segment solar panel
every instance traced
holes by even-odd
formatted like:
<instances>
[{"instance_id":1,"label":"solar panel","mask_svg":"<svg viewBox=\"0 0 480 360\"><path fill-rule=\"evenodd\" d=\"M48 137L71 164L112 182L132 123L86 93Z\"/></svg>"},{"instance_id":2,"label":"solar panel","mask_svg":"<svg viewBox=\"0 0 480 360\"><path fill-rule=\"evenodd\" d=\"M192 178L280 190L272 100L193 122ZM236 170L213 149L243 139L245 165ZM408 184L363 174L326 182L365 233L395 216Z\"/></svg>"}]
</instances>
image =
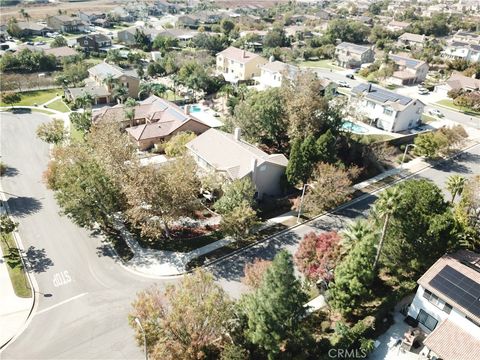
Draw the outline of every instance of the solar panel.
<instances>
[{"instance_id":1,"label":"solar panel","mask_svg":"<svg viewBox=\"0 0 480 360\"><path fill-rule=\"evenodd\" d=\"M442 293L473 314L480 317L480 284L474 281L453 268L447 265L429 282L430 286Z\"/></svg>"}]
</instances>

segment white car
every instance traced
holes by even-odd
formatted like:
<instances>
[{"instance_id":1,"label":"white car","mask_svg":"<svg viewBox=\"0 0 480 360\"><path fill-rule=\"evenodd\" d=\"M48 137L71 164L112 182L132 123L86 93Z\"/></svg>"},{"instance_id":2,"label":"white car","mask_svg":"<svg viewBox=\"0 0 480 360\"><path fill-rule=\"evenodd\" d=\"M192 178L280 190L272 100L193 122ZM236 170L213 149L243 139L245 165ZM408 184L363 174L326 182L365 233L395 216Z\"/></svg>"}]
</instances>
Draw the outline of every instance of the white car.
<instances>
[{"instance_id":1,"label":"white car","mask_svg":"<svg viewBox=\"0 0 480 360\"><path fill-rule=\"evenodd\" d=\"M429 112L429 114L435 116L439 117L443 117L444 116L442 112L437 109L430 109Z\"/></svg>"},{"instance_id":2,"label":"white car","mask_svg":"<svg viewBox=\"0 0 480 360\"><path fill-rule=\"evenodd\" d=\"M347 82L342 80L343 81L339 81L338 84L340 87L350 88L350 86Z\"/></svg>"},{"instance_id":3,"label":"white car","mask_svg":"<svg viewBox=\"0 0 480 360\"><path fill-rule=\"evenodd\" d=\"M423 95L425 95L429 93L429 90L425 88L419 88L418 90L418 94Z\"/></svg>"}]
</instances>

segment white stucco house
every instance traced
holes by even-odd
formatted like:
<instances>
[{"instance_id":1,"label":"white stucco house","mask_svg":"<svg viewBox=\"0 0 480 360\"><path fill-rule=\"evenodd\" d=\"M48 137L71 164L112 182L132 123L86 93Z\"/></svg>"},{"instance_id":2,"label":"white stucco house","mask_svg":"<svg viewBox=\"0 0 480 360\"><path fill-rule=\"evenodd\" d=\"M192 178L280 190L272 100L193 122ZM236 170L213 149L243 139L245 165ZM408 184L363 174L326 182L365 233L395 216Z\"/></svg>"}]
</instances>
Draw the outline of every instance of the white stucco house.
<instances>
[{"instance_id":1,"label":"white stucco house","mask_svg":"<svg viewBox=\"0 0 480 360\"><path fill-rule=\"evenodd\" d=\"M260 68L261 72L260 77L257 78L258 84L260 89L264 89L274 87L280 87L284 79L292 80L296 78L299 72L299 68L295 66L284 63L280 61L275 61L271 59Z\"/></svg>"},{"instance_id":2,"label":"white stucco house","mask_svg":"<svg viewBox=\"0 0 480 360\"><path fill-rule=\"evenodd\" d=\"M357 110L369 118L372 124L381 129L392 132L400 132L417 127L420 123L425 104L419 100L415 99L392 92L382 88L376 87L371 84L362 83L352 89L349 101L354 105Z\"/></svg>"},{"instance_id":3,"label":"white stucco house","mask_svg":"<svg viewBox=\"0 0 480 360\"><path fill-rule=\"evenodd\" d=\"M266 195L276 195L281 194L282 190L281 185L281 179L287 166L288 160L283 154L268 154L251 144L241 139L241 130L237 128L233 134L214 129L208 130L185 145L189 152L193 157L201 169L220 173L230 180L242 179L246 177L250 177L256 189L256 197L259 199Z\"/></svg>"},{"instance_id":4,"label":"white stucco house","mask_svg":"<svg viewBox=\"0 0 480 360\"><path fill-rule=\"evenodd\" d=\"M419 328L425 333L424 346L420 352L420 356L431 359L435 358L447 360L471 360L478 359L480 352L480 254L464 250L445 255L434 264L427 271L418 281L419 286L408 311L408 316L418 321Z\"/></svg>"}]
</instances>

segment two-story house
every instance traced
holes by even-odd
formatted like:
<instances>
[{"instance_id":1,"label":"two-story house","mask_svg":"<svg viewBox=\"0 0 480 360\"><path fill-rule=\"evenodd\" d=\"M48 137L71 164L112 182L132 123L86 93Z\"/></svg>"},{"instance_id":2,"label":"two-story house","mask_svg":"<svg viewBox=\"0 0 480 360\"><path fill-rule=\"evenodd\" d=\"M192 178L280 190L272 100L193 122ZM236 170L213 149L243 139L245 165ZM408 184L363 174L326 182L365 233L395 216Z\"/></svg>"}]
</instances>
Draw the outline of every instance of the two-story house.
<instances>
[{"instance_id":1,"label":"two-story house","mask_svg":"<svg viewBox=\"0 0 480 360\"><path fill-rule=\"evenodd\" d=\"M214 129L210 129L186 144L189 152L202 170L207 171L212 171L223 175L230 180L242 179L246 177L250 178L255 186L256 192L256 197L260 199L266 195L277 195L282 193L281 181L288 163L288 159L282 154L268 154L251 144L245 141L241 137L241 130L237 128L233 134Z\"/></svg>"},{"instance_id":2,"label":"two-story house","mask_svg":"<svg viewBox=\"0 0 480 360\"><path fill-rule=\"evenodd\" d=\"M110 26L110 22L107 18L105 13L100 11L78 11L77 14L78 17L87 24L95 25L103 27L108 27Z\"/></svg>"},{"instance_id":3,"label":"two-story house","mask_svg":"<svg viewBox=\"0 0 480 360\"><path fill-rule=\"evenodd\" d=\"M237 83L240 81L245 81L250 80L260 75L262 66L269 61L268 60L257 54L241 49L234 47L229 47L216 55L216 71L224 76L225 80L232 83Z\"/></svg>"},{"instance_id":4,"label":"two-story house","mask_svg":"<svg viewBox=\"0 0 480 360\"><path fill-rule=\"evenodd\" d=\"M480 62L480 45L472 44L466 42L450 41L441 53L444 58L449 59L461 59L470 62Z\"/></svg>"},{"instance_id":5,"label":"two-story house","mask_svg":"<svg viewBox=\"0 0 480 360\"><path fill-rule=\"evenodd\" d=\"M87 34L77 38L77 45L82 48L86 52L92 52L90 51L98 52L102 50L106 51L106 49L112 46L112 40L108 36L101 34Z\"/></svg>"},{"instance_id":6,"label":"two-story house","mask_svg":"<svg viewBox=\"0 0 480 360\"><path fill-rule=\"evenodd\" d=\"M423 82L425 80L429 70L429 65L424 61L415 59L405 56L390 54L389 57L394 63L395 61L396 69L392 76L387 79L390 84L401 85L411 85Z\"/></svg>"},{"instance_id":7,"label":"two-story house","mask_svg":"<svg viewBox=\"0 0 480 360\"><path fill-rule=\"evenodd\" d=\"M417 99L413 99L369 84L362 83L352 89L350 97L350 101L357 109L368 117L374 125L381 129L392 132L400 132L417 127L420 123L425 104Z\"/></svg>"},{"instance_id":8,"label":"two-story house","mask_svg":"<svg viewBox=\"0 0 480 360\"><path fill-rule=\"evenodd\" d=\"M297 76L299 72L299 68L295 66L284 63L280 61L274 61L272 57L268 62L261 67L261 73L259 79L258 77L259 88L264 89L272 87L280 87L284 79L294 80Z\"/></svg>"},{"instance_id":9,"label":"two-story house","mask_svg":"<svg viewBox=\"0 0 480 360\"><path fill-rule=\"evenodd\" d=\"M372 48L367 46L364 46L346 42L343 42L336 46L335 51L335 59L337 65L346 68L359 68L363 64L367 63L371 63L375 60L374 57L374 52Z\"/></svg>"},{"instance_id":10,"label":"two-story house","mask_svg":"<svg viewBox=\"0 0 480 360\"><path fill-rule=\"evenodd\" d=\"M409 22L405 22L392 20L386 27L387 30L395 32L403 32L411 25Z\"/></svg>"},{"instance_id":11,"label":"two-story house","mask_svg":"<svg viewBox=\"0 0 480 360\"><path fill-rule=\"evenodd\" d=\"M80 18L67 16L68 15L55 15L53 16L49 16L46 20L47 26L56 31L64 33L76 33L84 31L86 29L86 25Z\"/></svg>"},{"instance_id":12,"label":"two-story house","mask_svg":"<svg viewBox=\"0 0 480 360\"><path fill-rule=\"evenodd\" d=\"M411 48L409 49L416 48L423 48L426 43L429 39L426 35L422 35L405 32L398 38L398 42L397 42L400 47Z\"/></svg>"},{"instance_id":13,"label":"two-story house","mask_svg":"<svg viewBox=\"0 0 480 360\"><path fill-rule=\"evenodd\" d=\"M87 94L91 95L94 98L95 104L106 104L112 102L114 95L114 91L115 87L123 87L127 89L127 97L136 98L138 97L139 86L140 80L135 70L129 70L123 69L117 66L103 62L88 69L89 74L89 78L85 80L85 87L75 88L69 88L65 89L65 96L70 101L74 101L78 98Z\"/></svg>"},{"instance_id":14,"label":"two-story house","mask_svg":"<svg viewBox=\"0 0 480 360\"><path fill-rule=\"evenodd\" d=\"M480 255L470 251L462 250L452 254L445 255L432 265L418 281L419 286L412 302L409 307L408 316L416 320L420 328L426 335L420 355L422 358L452 360L461 360L478 359L480 352Z\"/></svg>"},{"instance_id":15,"label":"two-story house","mask_svg":"<svg viewBox=\"0 0 480 360\"><path fill-rule=\"evenodd\" d=\"M453 41L458 42L466 43L474 45L480 45L480 35L472 32L468 32L460 30L459 30L453 35L452 39Z\"/></svg>"}]
</instances>

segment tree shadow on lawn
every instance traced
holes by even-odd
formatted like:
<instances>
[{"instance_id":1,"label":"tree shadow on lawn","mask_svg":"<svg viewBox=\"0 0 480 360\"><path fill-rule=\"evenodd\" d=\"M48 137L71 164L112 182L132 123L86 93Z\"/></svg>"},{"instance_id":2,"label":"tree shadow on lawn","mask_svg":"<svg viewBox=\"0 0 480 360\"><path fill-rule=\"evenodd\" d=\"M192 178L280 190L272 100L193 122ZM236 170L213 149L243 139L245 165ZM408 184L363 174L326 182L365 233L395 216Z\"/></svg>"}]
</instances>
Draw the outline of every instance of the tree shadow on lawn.
<instances>
[{"instance_id":1,"label":"tree shadow on lawn","mask_svg":"<svg viewBox=\"0 0 480 360\"><path fill-rule=\"evenodd\" d=\"M40 273L44 272L54 265L53 261L48 257L47 258L46 252L44 248L40 249L35 248L34 246L30 246L24 253L26 259L26 263L27 271L36 273Z\"/></svg>"},{"instance_id":2,"label":"tree shadow on lawn","mask_svg":"<svg viewBox=\"0 0 480 360\"><path fill-rule=\"evenodd\" d=\"M21 197L13 197L9 198L7 202L9 206L12 215L16 217L24 217L38 212L42 208L42 204L38 199L31 197L25 197L19 196Z\"/></svg>"},{"instance_id":3,"label":"tree shadow on lawn","mask_svg":"<svg viewBox=\"0 0 480 360\"><path fill-rule=\"evenodd\" d=\"M231 281L239 281L244 275L244 270L245 264L252 262L255 258L259 258L267 260L272 260L279 251L288 247L299 243L302 237L291 231L285 233L269 239L262 243L258 244L228 258L212 265L207 267L207 270L211 271L217 279L223 279Z\"/></svg>"}]
</instances>

